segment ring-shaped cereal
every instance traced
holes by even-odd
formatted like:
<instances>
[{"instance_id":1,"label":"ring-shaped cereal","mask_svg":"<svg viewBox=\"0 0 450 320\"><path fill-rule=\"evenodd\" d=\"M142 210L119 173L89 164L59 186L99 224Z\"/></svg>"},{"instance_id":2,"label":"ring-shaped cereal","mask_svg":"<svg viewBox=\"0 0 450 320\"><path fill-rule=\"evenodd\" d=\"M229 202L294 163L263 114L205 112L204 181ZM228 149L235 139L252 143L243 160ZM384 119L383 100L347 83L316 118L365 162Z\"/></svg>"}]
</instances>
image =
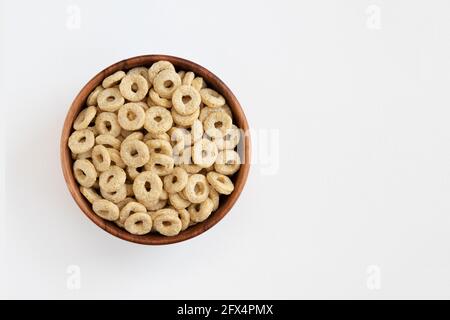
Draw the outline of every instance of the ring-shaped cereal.
<instances>
[{"instance_id":1,"label":"ring-shaped cereal","mask_svg":"<svg viewBox=\"0 0 450 320\"><path fill-rule=\"evenodd\" d=\"M144 136L143 141L146 142L152 139L159 139L167 141L170 141L170 137L169 136L166 132L158 134L150 133L149 132Z\"/></svg>"},{"instance_id":2,"label":"ring-shaped cereal","mask_svg":"<svg viewBox=\"0 0 450 320\"><path fill-rule=\"evenodd\" d=\"M193 164L184 164L180 166L188 173L191 174L199 173L203 168L197 165Z\"/></svg>"},{"instance_id":3,"label":"ring-shaped cereal","mask_svg":"<svg viewBox=\"0 0 450 320\"><path fill-rule=\"evenodd\" d=\"M119 136L121 132L121 128L118 122L116 114L111 112L101 112L97 117L95 121L95 127L99 134L108 134L114 137L118 137Z\"/></svg>"},{"instance_id":4,"label":"ring-shaped cereal","mask_svg":"<svg viewBox=\"0 0 450 320\"><path fill-rule=\"evenodd\" d=\"M209 183L218 193L227 195L231 194L234 189L234 186L230 178L222 174L216 173L218 172L211 171L206 176Z\"/></svg>"},{"instance_id":5,"label":"ring-shaped cereal","mask_svg":"<svg viewBox=\"0 0 450 320\"><path fill-rule=\"evenodd\" d=\"M121 94L119 89L115 88L109 88L104 90L99 93L97 98L98 106L100 110L110 112L114 112L118 110L125 102L124 98Z\"/></svg>"},{"instance_id":6,"label":"ring-shaped cereal","mask_svg":"<svg viewBox=\"0 0 450 320\"><path fill-rule=\"evenodd\" d=\"M137 131L138 132L133 132L128 135L122 142L123 143L124 143L128 141L134 140L138 140L142 141L144 136L145 135L141 132Z\"/></svg>"},{"instance_id":7,"label":"ring-shaped cereal","mask_svg":"<svg viewBox=\"0 0 450 320\"><path fill-rule=\"evenodd\" d=\"M172 101L173 108L181 115L190 115L199 109L201 101L200 94L192 87L188 85L181 85L173 92Z\"/></svg>"},{"instance_id":8,"label":"ring-shaped cereal","mask_svg":"<svg viewBox=\"0 0 450 320\"><path fill-rule=\"evenodd\" d=\"M121 168L117 166L111 166L109 169L101 173L99 177L99 182L100 188L107 192L113 192L119 190L125 183L126 179L126 175L125 171Z\"/></svg>"},{"instance_id":9,"label":"ring-shaped cereal","mask_svg":"<svg viewBox=\"0 0 450 320\"><path fill-rule=\"evenodd\" d=\"M124 223L124 227L129 233L137 235L143 235L148 233L151 231L153 222L152 221L151 217L145 212L139 212L131 215L126 219Z\"/></svg>"},{"instance_id":10,"label":"ring-shaped cereal","mask_svg":"<svg viewBox=\"0 0 450 320\"><path fill-rule=\"evenodd\" d=\"M94 135L92 131L88 129L81 129L83 130L78 130L73 132L70 136L68 141L68 145L70 149L73 153L78 154L83 153L88 151L94 146L95 140Z\"/></svg>"},{"instance_id":11,"label":"ring-shaped cereal","mask_svg":"<svg viewBox=\"0 0 450 320\"><path fill-rule=\"evenodd\" d=\"M148 82L144 77L138 74L130 74L132 75L127 75L120 81L119 89L123 97L128 100L133 102L137 102L145 98L149 89Z\"/></svg>"},{"instance_id":12,"label":"ring-shaped cereal","mask_svg":"<svg viewBox=\"0 0 450 320\"><path fill-rule=\"evenodd\" d=\"M130 202L136 201L136 199L130 197L126 197L125 199L121 201L116 204L118 207L120 211L124 206Z\"/></svg>"},{"instance_id":13,"label":"ring-shaped cereal","mask_svg":"<svg viewBox=\"0 0 450 320\"><path fill-rule=\"evenodd\" d=\"M203 125L201 121L199 120L197 118L191 126L191 132L192 142L194 143L198 141L202 138L204 134Z\"/></svg>"},{"instance_id":14,"label":"ring-shaped cereal","mask_svg":"<svg viewBox=\"0 0 450 320\"><path fill-rule=\"evenodd\" d=\"M144 126L147 131L154 134L160 134L168 131L172 127L173 121L171 114L168 110L162 107L157 106L151 107L146 111L145 120Z\"/></svg>"},{"instance_id":15,"label":"ring-shaped cereal","mask_svg":"<svg viewBox=\"0 0 450 320\"><path fill-rule=\"evenodd\" d=\"M144 124L145 120L145 112L143 108L139 104L135 103L127 103L120 108L118 112L118 122L123 129L131 131L138 130L142 128Z\"/></svg>"},{"instance_id":16,"label":"ring-shaped cereal","mask_svg":"<svg viewBox=\"0 0 450 320\"><path fill-rule=\"evenodd\" d=\"M119 149L120 149L121 141L115 137L111 136L113 135L105 134L99 134L95 139L96 144L98 145L102 145L108 148Z\"/></svg>"},{"instance_id":17,"label":"ring-shaped cereal","mask_svg":"<svg viewBox=\"0 0 450 320\"><path fill-rule=\"evenodd\" d=\"M178 213L175 210L171 209L161 209L164 210L171 210L175 211L176 217L172 214L162 213L157 215L154 221L154 229L161 234L167 236L174 236L178 234L181 230L182 229L182 225L181 221L178 217Z\"/></svg>"},{"instance_id":18,"label":"ring-shaped cereal","mask_svg":"<svg viewBox=\"0 0 450 320\"><path fill-rule=\"evenodd\" d=\"M193 72L189 71L190 72L186 72L182 78L182 84L184 85L191 86L193 81L195 77L195 74ZM198 89L197 91L199 91Z\"/></svg>"},{"instance_id":19,"label":"ring-shaped cereal","mask_svg":"<svg viewBox=\"0 0 450 320\"><path fill-rule=\"evenodd\" d=\"M212 200L213 204L213 211L217 210L219 206L220 196L218 192L212 187L210 187L210 191L208 197Z\"/></svg>"},{"instance_id":20,"label":"ring-shaped cereal","mask_svg":"<svg viewBox=\"0 0 450 320\"><path fill-rule=\"evenodd\" d=\"M194 203L189 206L188 211L190 215L190 219L194 222L201 222L207 219L211 214L213 210L214 205L212 200L208 197L204 202L200 203Z\"/></svg>"},{"instance_id":21,"label":"ring-shaped cereal","mask_svg":"<svg viewBox=\"0 0 450 320\"><path fill-rule=\"evenodd\" d=\"M198 166L203 168L207 168L211 166L215 163L218 153L218 149L215 143L212 142L205 138L203 138L196 142L193 147L192 152L192 157L194 164L198 165Z\"/></svg>"},{"instance_id":22,"label":"ring-shaped cereal","mask_svg":"<svg viewBox=\"0 0 450 320\"><path fill-rule=\"evenodd\" d=\"M154 90L158 93L161 98L171 99L174 92L181 84L181 80L178 74L172 70L164 70L159 73L155 77L153 82L153 86Z\"/></svg>"},{"instance_id":23,"label":"ring-shaped cereal","mask_svg":"<svg viewBox=\"0 0 450 320\"><path fill-rule=\"evenodd\" d=\"M82 186L88 188L92 187L96 181L97 177L97 172L94 166L89 160L85 159L81 160L76 160L73 165L73 167L74 175L78 183Z\"/></svg>"},{"instance_id":24,"label":"ring-shaped cereal","mask_svg":"<svg viewBox=\"0 0 450 320\"><path fill-rule=\"evenodd\" d=\"M215 163L214 166L215 171L221 174L227 175L231 175L235 173L239 170L241 162L240 156L239 155L236 151L232 150L223 150L225 151L220 151L218 155Z\"/></svg>"},{"instance_id":25,"label":"ring-shaped cereal","mask_svg":"<svg viewBox=\"0 0 450 320\"><path fill-rule=\"evenodd\" d=\"M111 75L107 77L103 80L102 85L105 88L110 88L118 84L126 75L126 73L125 72L120 70Z\"/></svg>"},{"instance_id":26,"label":"ring-shaped cereal","mask_svg":"<svg viewBox=\"0 0 450 320\"><path fill-rule=\"evenodd\" d=\"M97 104L97 100L99 93L103 91L105 89L100 85L96 87L89 95L86 102L87 106L96 106Z\"/></svg>"},{"instance_id":27,"label":"ring-shaped cereal","mask_svg":"<svg viewBox=\"0 0 450 320\"><path fill-rule=\"evenodd\" d=\"M167 99L160 97L158 93L152 88L149 92L149 97L147 100L148 107L149 106L160 106L166 108L171 108L172 106L172 101L169 99Z\"/></svg>"},{"instance_id":28,"label":"ring-shaped cereal","mask_svg":"<svg viewBox=\"0 0 450 320\"><path fill-rule=\"evenodd\" d=\"M145 143L139 140L130 140L122 142L120 150L120 154L125 164L132 167L140 167L144 165L149 161L150 157L149 149Z\"/></svg>"},{"instance_id":29,"label":"ring-shaped cereal","mask_svg":"<svg viewBox=\"0 0 450 320\"><path fill-rule=\"evenodd\" d=\"M100 192L103 198L104 198L116 204L122 201L127 197L127 193L125 184L123 184L118 190L110 192L102 188L100 188Z\"/></svg>"},{"instance_id":30,"label":"ring-shaped cereal","mask_svg":"<svg viewBox=\"0 0 450 320\"><path fill-rule=\"evenodd\" d=\"M146 171L139 174L135 179L133 183L133 190L136 198L139 202L146 201L151 201L158 200L161 194L162 190L162 182L159 176L152 172Z\"/></svg>"},{"instance_id":31,"label":"ring-shaped cereal","mask_svg":"<svg viewBox=\"0 0 450 320\"><path fill-rule=\"evenodd\" d=\"M171 113L173 120L174 123L178 125L185 128L190 127L199 116L200 113L200 109L197 109L193 114L189 115L182 115L177 112L176 112L174 108L172 108Z\"/></svg>"},{"instance_id":32,"label":"ring-shaped cereal","mask_svg":"<svg viewBox=\"0 0 450 320\"><path fill-rule=\"evenodd\" d=\"M192 145L192 137L190 132L185 128L172 127L168 132L170 139L171 142L174 150L184 148Z\"/></svg>"},{"instance_id":33,"label":"ring-shaped cereal","mask_svg":"<svg viewBox=\"0 0 450 320\"><path fill-rule=\"evenodd\" d=\"M188 175L186 171L180 167L175 167L177 168L174 168L171 174L164 177L164 189L169 193L177 193L183 190L187 183L188 179Z\"/></svg>"},{"instance_id":34,"label":"ring-shaped cereal","mask_svg":"<svg viewBox=\"0 0 450 320\"><path fill-rule=\"evenodd\" d=\"M115 204L110 201L104 199L100 199L93 202L93 210L97 215L106 220L111 221L117 220L119 216L119 208Z\"/></svg>"},{"instance_id":35,"label":"ring-shaped cereal","mask_svg":"<svg viewBox=\"0 0 450 320\"><path fill-rule=\"evenodd\" d=\"M142 212L146 213L148 211L147 210L144 205L143 205L138 202L134 201L129 201L121 210L120 208L119 218L119 222L123 224L124 224L126 219L131 215L138 212Z\"/></svg>"},{"instance_id":36,"label":"ring-shaped cereal","mask_svg":"<svg viewBox=\"0 0 450 320\"><path fill-rule=\"evenodd\" d=\"M145 67L137 67L130 69L127 73L127 75L136 75L136 74L140 75L146 79L148 84L149 89L152 85L148 78L149 74L148 73L148 69Z\"/></svg>"},{"instance_id":37,"label":"ring-shaped cereal","mask_svg":"<svg viewBox=\"0 0 450 320\"><path fill-rule=\"evenodd\" d=\"M154 81L154 79L161 71L166 70L170 70L174 72L175 72L175 69L173 65L168 61L167 61L162 60L157 62L152 64L152 65L149 69L148 74L148 78L151 83L155 82Z\"/></svg>"},{"instance_id":38,"label":"ring-shaped cereal","mask_svg":"<svg viewBox=\"0 0 450 320\"><path fill-rule=\"evenodd\" d=\"M205 120L203 124L204 125L204 129L207 134L211 136L210 132L214 131L214 129L217 129L221 131L223 137L228 131L232 126L232 120L230 116L223 112L214 112L209 115Z\"/></svg>"},{"instance_id":39,"label":"ring-shaped cereal","mask_svg":"<svg viewBox=\"0 0 450 320\"><path fill-rule=\"evenodd\" d=\"M209 190L209 186L206 179L204 175L198 174L194 174L189 177L184 190L186 196L189 201L193 203L199 203L204 202L208 198Z\"/></svg>"},{"instance_id":40,"label":"ring-shaped cereal","mask_svg":"<svg viewBox=\"0 0 450 320\"><path fill-rule=\"evenodd\" d=\"M182 209L177 209L178 214L178 218L180 219L182 226L181 231L182 231L188 228L190 221L190 216L189 212L185 209L184 208Z\"/></svg>"},{"instance_id":41,"label":"ring-shaped cereal","mask_svg":"<svg viewBox=\"0 0 450 320\"><path fill-rule=\"evenodd\" d=\"M237 126L233 125L231 126L233 127L225 131L225 135L223 137L223 149L234 149L239 143L241 136L241 131Z\"/></svg>"},{"instance_id":42,"label":"ring-shaped cereal","mask_svg":"<svg viewBox=\"0 0 450 320\"><path fill-rule=\"evenodd\" d=\"M174 166L174 159L170 156L163 154L162 154L155 153L150 156L150 160L145 165L145 169L148 171L154 172L155 173L159 176L164 176L169 174L172 173Z\"/></svg>"},{"instance_id":43,"label":"ring-shaped cereal","mask_svg":"<svg viewBox=\"0 0 450 320\"><path fill-rule=\"evenodd\" d=\"M160 139L156 139L154 140L149 140L145 142L150 152L150 154L163 154L168 156L172 156L173 152L173 151L172 147L168 141Z\"/></svg>"},{"instance_id":44,"label":"ring-shaped cereal","mask_svg":"<svg viewBox=\"0 0 450 320\"><path fill-rule=\"evenodd\" d=\"M91 122L95 117L97 112L97 108L94 106L89 106L81 111L78 115L74 122L73 126L74 130L79 130L88 128L88 127Z\"/></svg>"},{"instance_id":45,"label":"ring-shaped cereal","mask_svg":"<svg viewBox=\"0 0 450 320\"><path fill-rule=\"evenodd\" d=\"M187 165L192 164L192 160L191 156L192 154L192 150L191 146L186 148L173 148L173 154L174 164L177 165Z\"/></svg>"},{"instance_id":46,"label":"ring-shaped cereal","mask_svg":"<svg viewBox=\"0 0 450 320\"><path fill-rule=\"evenodd\" d=\"M224 106L217 108L203 107L200 112L199 119L200 121L204 122L204 121L211 113L218 112L224 112L230 116L231 117L232 117L232 113L230 108L229 106L225 104Z\"/></svg>"},{"instance_id":47,"label":"ring-shaped cereal","mask_svg":"<svg viewBox=\"0 0 450 320\"><path fill-rule=\"evenodd\" d=\"M96 145L92 150L92 161L97 171L101 172L105 171L109 169L111 164L111 158L109 153L106 147L102 145Z\"/></svg>"},{"instance_id":48,"label":"ring-shaped cereal","mask_svg":"<svg viewBox=\"0 0 450 320\"><path fill-rule=\"evenodd\" d=\"M195 77L192 81L191 86L195 88L196 90L200 92L201 89L206 88L206 83L203 79L202 77Z\"/></svg>"},{"instance_id":49,"label":"ring-shaped cereal","mask_svg":"<svg viewBox=\"0 0 450 320\"><path fill-rule=\"evenodd\" d=\"M169 194L169 201L171 205L177 209L183 209L188 207L191 203L191 202L181 197L180 193L172 193L174 194Z\"/></svg>"},{"instance_id":50,"label":"ring-shaped cereal","mask_svg":"<svg viewBox=\"0 0 450 320\"><path fill-rule=\"evenodd\" d=\"M151 201L149 201L139 200L145 206L147 210L151 211L163 209L167 204L167 200L159 199Z\"/></svg>"},{"instance_id":51,"label":"ring-shaped cereal","mask_svg":"<svg viewBox=\"0 0 450 320\"><path fill-rule=\"evenodd\" d=\"M118 150L111 148L107 148L110 155L111 161L111 165L115 165L123 169L127 166L126 165L123 161Z\"/></svg>"},{"instance_id":52,"label":"ring-shaped cereal","mask_svg":"<svg viewBox=\"0 0 450 320\"><path fill-rule=\"evenodd\" d=\"M80 191L83 195L91 204L95 201L101 199L100 195L92 188L88 188L81 186L80 187Z\"/></svg>"},{"instance_id":53,"label":"ring-shaped cereal","mask_svg":"<svg viewBox=\"0 0 450 320\"><path fill-rule=\"evenodd\" d=\"M127 174L130 180L134 180L139 174L143 172L144 168L143 166L141 167L131 167L127 166L126 169Z\"/></svg>"},{"instance_id":54,"label":"ring-shaped cereal","mask_svg":"<svg viewBox=\"0 0 450 320\"><path fill-rule=\"evenodd\" d=\"M201 99L203 103L209 107L213 108L217 108L223 106L226 102L224 97L220 94L214 90L209 88L205 88L200 90Z\"/></svg>"}]
</instances>

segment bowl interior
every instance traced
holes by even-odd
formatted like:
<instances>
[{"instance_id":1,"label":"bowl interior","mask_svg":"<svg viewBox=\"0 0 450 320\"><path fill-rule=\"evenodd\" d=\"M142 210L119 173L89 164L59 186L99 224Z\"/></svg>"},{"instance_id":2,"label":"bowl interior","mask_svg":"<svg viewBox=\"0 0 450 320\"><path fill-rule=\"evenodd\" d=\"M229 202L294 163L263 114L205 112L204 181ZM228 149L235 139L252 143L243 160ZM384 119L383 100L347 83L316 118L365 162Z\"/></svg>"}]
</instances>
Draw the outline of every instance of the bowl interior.
<instances>
[{"instance_id":1,"label":"bowl interior","mask_svg":"<svg viewBox=\"0 0 450 320\"><path fill-rule=\"evenodd\" d=\"M111 234L128 241L143 244L157 245L174 243L186 240L201 234L213 226L225 216L237 200L245 184L248 175L250 164L250 140L248 124L244 113L237 99L228 87L216 76L206 69L195 63L181 58L164 55L147 55L127 59L114 64L100 72L85 85L73 102L66 117L61 138L61 160L64 177L72 196L85 215L100 227ZM85 108L85 103L90 92L102 82L104 78L119 70L127 70L139 66L148 66L160 60L166 60L171 62L177 70L193 71L198 76L202 76L209 86L223 95L232 111L233 115L233 122L245 133L241 138L240 153L243 163L240 169L232 178L235 188L232 194L228 196L221 196L219 208L206 220L187 229L172 237L168 237L153 233L140 236L129 233L112 222L104 220L93 212L91 205L81 193L72 171L73 162L70 151L67 145L68 139L73 130L72 127L74 120L80 111Z\"/></svg>"}]
</instances>

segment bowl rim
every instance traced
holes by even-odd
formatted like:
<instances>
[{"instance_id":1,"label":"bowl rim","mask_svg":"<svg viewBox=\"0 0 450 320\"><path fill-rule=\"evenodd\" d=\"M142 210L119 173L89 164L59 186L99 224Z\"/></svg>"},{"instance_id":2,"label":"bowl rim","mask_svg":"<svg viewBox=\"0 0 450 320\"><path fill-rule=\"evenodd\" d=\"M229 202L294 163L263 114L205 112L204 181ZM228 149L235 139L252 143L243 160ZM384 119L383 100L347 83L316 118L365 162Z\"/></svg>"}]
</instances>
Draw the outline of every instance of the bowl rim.
<instances>
[{"instance_id":1,"label":"bowl rim","mask_svg":"<svg viewBox=\"0 0 450 320\"><path fill-rule=\"evenodd\" d=\"M72 197L85 216L106 232L121 239L134 243L148 245L163 245L176 243L194 238L204 233L218 223L233 207L240 195L248 179L251 159L251 140L248 122L244 112L239 102L233 93L221 79L204 67L196 63L186 59L174 56L162 54L149 54L128 58L115 63L105 68L99 72L87 82L73 100L67 113L61 133L60 144L60 156L62 172L68 189ZM85 108L85 101L92 90L102 82L104 78L119 70L127 70L139 66L148 66L159 60L168 60L177 68L182 68L187 71L193 71L198 76L202 76L210 87L214 89L224 96L240 129L244 131L243 140L243 149L244 161L240 169L233 177L235 189L225 200L213 214L204 221L188 228L172 238L153 233L139 236L129 233L112 222L102 219L93 212L91 205L81 193L73 173L72 166L73 162L68 144L68 139L73 130L73 122L79 112Z\"/></svg>"}]
</instances>

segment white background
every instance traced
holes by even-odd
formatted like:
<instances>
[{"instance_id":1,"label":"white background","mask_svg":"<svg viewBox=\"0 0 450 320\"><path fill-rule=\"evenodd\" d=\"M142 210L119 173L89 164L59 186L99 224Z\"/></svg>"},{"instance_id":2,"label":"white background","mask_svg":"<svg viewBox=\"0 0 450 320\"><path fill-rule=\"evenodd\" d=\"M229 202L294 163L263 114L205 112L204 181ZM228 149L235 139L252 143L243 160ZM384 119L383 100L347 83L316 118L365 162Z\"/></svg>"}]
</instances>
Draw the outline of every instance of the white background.
<instances>
[{"instance_id":1,"label":"white background","mask_svg":"<svg viewBox=\"0 0 450 320\"><path fill-rule=\"evenodd\" d=\"M398 0L296 1L36 1L0 0L1 125L0 150L0 241L0 298L376 298L450 298L450 91L450 2ZM254 162L246 187L236 205L221 223L201 236L183 243L161 247L149 247L127 243L102 231L82 214L67 191L59 164L59 137L67 109L82 86L101 69L123 58L149 53L163 53L181 56L201 64L223 79L240 99L255 134ZM70 286L73 268L80 271L80 288ZM265 132L279 141L264 137Z\"/></svg>"}]
</instances>

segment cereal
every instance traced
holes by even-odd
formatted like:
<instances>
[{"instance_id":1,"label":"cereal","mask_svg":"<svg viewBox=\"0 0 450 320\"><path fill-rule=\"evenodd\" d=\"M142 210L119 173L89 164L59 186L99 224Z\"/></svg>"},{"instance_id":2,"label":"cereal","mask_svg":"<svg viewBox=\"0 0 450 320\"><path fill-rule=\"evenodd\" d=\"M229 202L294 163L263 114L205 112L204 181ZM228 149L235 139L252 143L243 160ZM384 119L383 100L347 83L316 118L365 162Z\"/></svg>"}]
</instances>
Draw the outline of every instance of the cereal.
<instances>
[{"instance_id":1,"label":"cereal","mask_svg":"<svg viewBox=\"0 0 450 320\"><path fill-rule=\"evenodd\" d=\"M94 166L89 160L85 159L81 160L76 160L73 165L74 174L77 181L81 186L88 188L92 187L95 182L97 177L97 173Z\"/></svg>"},{"instance_id":2,"label":"cereal","mask_svg":"<svg viewBox=\"0 0 450 320\"><path fill-rule=\"evenodd\" d=\"M143 108L139 104L135 103L127 103L120 108L118 112L118 122L121 127L126 130L132 131L141 129L144 125L145 119L145 112Z\"/></svg>"},{"instance_id":3,"label":"cereal","mask_svg":"<svg viewBox=\"0 0 450 320\"><path fill-rule=\"evenodd\" d=\"M104 90L99 93L97 98L98 106L102 111L113 112L117 111L125 102L124 98L121 94L119 89L115 88L109 88Z\"/></svg>"},{"instance_id":4,"label":"cereal","mask_svg":"<svg viewBox=\"0 0 450 320\"><path fill-rule=\"evenodd\" d=\"M172 100L172 104L177 113L184 116L192 114L199 109L201 101L201 97L197 90L192 87L188 85L180 85L173 93Z\"/></svg>"},{"instance_id":5,"label":"cereal","mask_svg":"<svg viewBox=\"0 0 450 320\"><path fill-rule=\"evenodd\" d=\"M212 212L214 205L212 200L208 198L203 202L201 203L194 203L189 206L188 211L190 216L190 220L194 222L201 222L205 220L209 217Z\"/></svg>"},{"instance_id":6,"label":"cereal","mask_svg":"<svg viewBox=\"0 0 450 320\"><path fill-rule=\"evenodd\" d=\"M162 191L162 182L158 175L152 172L146 171L138 175L135 179L133 185L133 190L135 195L138 200L147 201L158 200L160 195Z\"/></svg>"},{"instance_id":7,"label":"cereal","mask_svg":"<svg viewBox=\"0 0 450 320\"><path fill-rule=\"evenodd\" d=\"M141 235L142 235L146 234L150 232L152 228L152 220L150 216L146 213L142 212L138 212L131 215L125 220L124 226L126 230L132 234Z\"/></svg>"},{"instance_id":8,"label":"cereal","mask_svg":"<svg viewBox=\"0 0 450 320\"><path fill-rule=\"evenodd\" d=\"M133 167L140 167L144 165L149 161L150 157L149 149L145 143L139 140L131 140L125 141L121 144L120 153L122 159L126 165Z\"/></svg>"},{"instance_id":9,"label":"cereal","mask_svg":"<svg viewBox=\"0 0 450 320\"><path fill-rule=\"evenodd\" d=\"M113 74L107 77L103 80L102 85L105 88L109 88L114 86L118 84L125 76L126 75L124 71L118 71Z\"/></svg>"},{"instance_id":10,"label":"cereal","mask_svg":"<svg viewBox=\"0 0 450 320\"><path fill-rule=\"evenodd\" d=\"M200 203L206 200L208 196L209 192L209 188L208 184L204 175L198 174L192 174L188 179L188 181L184 190L186 196L189 201L193 203Z\"/></svg>"},{"instance_id":11,"label":"cereal","mask_svg":"<svg viewBox=\"0 0 450 320\"><path fill-rule=\"evenodd\" d=\"M106 220L113 221L118 219L119 217L119 208L115 204L110 201L104 199L100 199L93 202L93 210L97 215Z\"/></svg>"},{"instance_id":12,"label":"cereal","mask_svg":"<svg viewBox=\"0 0 450 320\"><path fill-rule=\"evenodd\" d=\"M179 167L176 167L172 172L172 173L164 177L164 188L167 192L172 193L176 193L182 191L186 185L188 180L188 176L187 172L183 169Z\"/></svg>"},{"instance_id":13,"label":"cereal","mask_svg":"<svg viewBox=\"0 0 450 320\"><path fill-rule=\"evenodd\" d=\"M169 111L162 107L154 106L156 107L150 107L146 112L145 121L144 126L147 131L154 134L160 134L168 131L172 127L173 121L172 117Z\"/></svg>"},{"instance_id":14,"label":"cereal","mask_svg":"<svg viewBox=\"0 0 450 320\"><path fill-rule=\"evenodd\" d=\"M95 142L94 135L91 130L87 129L81 129L83 130L78 130L73 132L69 138L68 143L68 145L70 149L73 153L78 154L83 153L88 151L93 147Z\"/></svg>"},{"instance_id":15,"label":"cereal","mask_svg":"<svg viewBox=\"0 0 450 320\"><path fill-rule=\"evenodd\" d=\"M200 90L201 99L203 103L212 108L217 108L223 106L225 103L225 98L214 90L209 88L205 88Z\"/></svg>"},{"instance_id":16,"label":"cereal","mask_svg":"<svg viewBox=\"0 0 450 320\"><path fill-rule=\"evenodd\" d=\"M241 159L236 150L241 138L240 129L234 124L231 110L223 96L209 87L203 78L188 70L177 70L169 61L159 61L148 67L140 66L127 70L119 70L108 77L88 95L85 109L81 110L73 122L73 131L68 140L68 144L73 160L73 173L81 193L92 206L95 213L103 219L111 221L131 234L140 235L157 232L165 236L174 236L194 225L206 220L220 205L220 194L227 195L234 191L234 186L230 177L240 169Z\"/></svg>"},{"instance_id":17,"label":"cereal","mask_svg":"<svg viewBox=\"0 0 450 320\"><path fill-rule=\"evenodd\" d=\"M145 98L148 92L149 88L147 79L142 76L138 74L130 74L132 75L127 75L120 81L119 89L123 97L128 100L133 102L137 102Z\"/></svg>"},{"instance_id":18,"label":"cereal","mask_svg":"<svg viewBox=\"0 0 450 320\"><path fill-rule=\"evenodd\" d=\"M111 112L101 112L97 117L95 123L95 127L99 134L106 134L110 135L114 137L118 137L119 136L121 132L121 128L118 122L116 114Z\"/></svg>"},{"instance_id":19,"label":"cereal","mask_svg":"<svg viewBox=\"0 0 450 320\"><path fill-rule=\"evenodd\" d=\"M227 195L231 193L234 189L234 186L230 178L222 174L212 171L207 174L207 179L209 183L218 193Z\"/></svg>"},{"instance_id":20,"label":"cereal","mask_svg":"<svg viewBox=\"0 0 450 320\"><path fill-rule=\"evenodd\" d=\"M95 118L97 112L97 108L94 106L90 106L80 112L74 122L73 128L76 130L86 129L94 118Z\"/></svg>"},{"instance_id":21,"label":"cereal","mask_svg":"<svg viewBox=\"0 0 450 320\"><path fill-rule=\"evenodd\" d=\"M153 81L153 87L156 92L160 95L160 97L168 99L172 98L174 92L181 84L181 80L178 74L172 70L167 69L162 71L157 74Z\"/></svg>"}]
</instances>

